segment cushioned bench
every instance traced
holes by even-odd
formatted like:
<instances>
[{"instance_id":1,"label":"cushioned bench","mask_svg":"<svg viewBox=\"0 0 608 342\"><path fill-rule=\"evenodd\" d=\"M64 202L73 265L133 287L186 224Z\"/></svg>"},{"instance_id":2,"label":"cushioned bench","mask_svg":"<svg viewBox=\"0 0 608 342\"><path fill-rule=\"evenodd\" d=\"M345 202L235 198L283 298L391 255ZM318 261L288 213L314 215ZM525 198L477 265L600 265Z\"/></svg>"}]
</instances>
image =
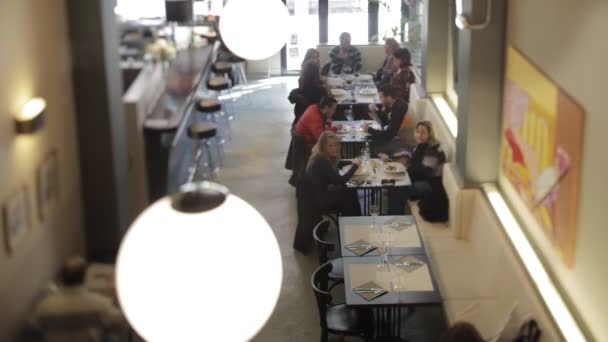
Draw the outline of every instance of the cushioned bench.
<instances>
[{"instance_id":1,"label":"cushioned bench","mask_svg":"<svg viewBox=\"0 0 608 342\"><path fill-rule=\"evenodd\" d=\"M506 235L491 206L482 191L477 189L463 189L450 161L444 165L443 181L450 203L450 224L436 224L426 222L420 217L415 203L411 203L413 213L417 217L430 260L436 273L437 281L443 296L446 314L450 324L460 321L467 321L473 323L486 339L495 338L504 327L506 335L514 334L525 319L533 317L539 324L542 331L541 341L561 341L560 336L551 317L537 293L535 288ZM432 121L449 161L454 157L455 143L443 121L430 99L420 98L413 107L421 118Z\"/></svg>"}]
</instances>

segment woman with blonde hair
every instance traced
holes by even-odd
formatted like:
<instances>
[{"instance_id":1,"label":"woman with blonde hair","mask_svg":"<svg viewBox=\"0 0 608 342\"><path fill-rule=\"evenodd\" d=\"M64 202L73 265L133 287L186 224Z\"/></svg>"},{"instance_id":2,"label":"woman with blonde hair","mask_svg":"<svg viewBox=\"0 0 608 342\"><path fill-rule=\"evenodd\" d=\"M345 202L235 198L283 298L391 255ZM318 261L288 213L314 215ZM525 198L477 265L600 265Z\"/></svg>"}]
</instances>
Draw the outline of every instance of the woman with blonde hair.
<instances>
[{"instance_id":1,"label":"woman with blonde hair","mask_svg":"<svg viewBox=\"0 0 608 342\"><path fill-rule=\"evenodd\" d=\"M445 154L442 150L439 142L436 137L431 121L421 121L416 124L415 132L415 136L417 144L412 154L409 162L408 171L412 182L429 182L434 178L441 177L441 171L443 164L446 160Z\"/></svg>"},{"instance_id":2,"label":"woman with blonde hair","mask_svg":"<svg viewBox=\"0 0 608 342\"><path fill-rule=\"evenodd\" d=\"M298 221L293 245L295 249L307 255L312 245L312 231L314 227L321 219L322 213L340 213L347 216L360 216L360 210L356 191L346 188L346 182L353 176L360 164L358 160L350 162L340 161L340 138L333 132L327 131L322 133L314 146L306 167L305 174L296 190L298 213ZM340 174L339 169L349 163L353 165L344 175Z\"/></svg>"},{"instance_id":3,"label":"woman with blonde hair","mask_svg":"<svg viewBox=\"0 0 608 342\"><path fill-rule=\"evenodd\" d=\"M340 140L336 133L329 131L322 133L312 150L312 152L306 168L306 175L314 195L322 211L338 212L348 216L359 216L360 210L355 192L346 190L346 183L354 174L360 165L360 160L346 161L339 160L340 156ZM340 174L339 169L350 164L352 165L344 175Z\"/></svg>"},{"instance_id":4,"label":"woman with blonde hair","mask_svg":"<svg viewBox=\"0 0 608 342\"><path fill-rule=\"evenodd\" d=\"M389 213L394 215L403 214L407 199L415 200L420 199L431 199L433 207L433 217L438 217L437 221L442 221L447 212L443 207L447 208L447 202L442 184L442 167L446 160L446 156L441 147L440 143L435 135L431 121L419 121L415 127L415 136L417 144L412 153L405 151L396 152L392 156L393 159L402 163L407 166L407 171L412 183L412 188L405 192L395 188L390 194L391 199L389 202ZM381 159L387 159L389 156L381 154ZM419 202L419 207L422 211L423 204Z\"/></svg>"}]
</instances>

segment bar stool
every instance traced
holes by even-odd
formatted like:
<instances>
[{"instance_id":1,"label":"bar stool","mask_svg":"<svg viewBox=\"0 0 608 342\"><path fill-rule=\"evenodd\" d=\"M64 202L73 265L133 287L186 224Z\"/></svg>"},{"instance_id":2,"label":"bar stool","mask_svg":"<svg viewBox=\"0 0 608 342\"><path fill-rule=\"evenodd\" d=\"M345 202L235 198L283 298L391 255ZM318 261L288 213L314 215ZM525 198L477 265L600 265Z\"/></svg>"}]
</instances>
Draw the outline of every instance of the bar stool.
<instances>
[{"instance_id":1,"label":"bar stool","mask_svg":"<svg viewBox=\"0 0 608 342\"><path fill-rule=\"evenodd\" d=\"M226 77L216 76L209 78L207 82L207 89L217 92L218 97L223 96L229 95L229 91L231 88L230 82L228 81ZM228 120L234 120L234 112L233 114L234 109L231 103L231 99L227 99L229 100L225 103L230 103L230 107L227 111Z\"/></svg>"},{"instance_id":2,"label":"bar stool","mask_svg":"<svg viewBox=\"0 0 608 342\"><path fill-rule=\"evenodd\" d=\"M216 32L208 32L200 34L200 37L206 39L209 45L212 45L217 41L218 37Z\"/></svg>"},{"instance_id":3,"label":"bar stool","mask_svg":"<svg viewBox=\"0 0 608 342\"><path fill-rule=\"evenodd\" d=\"M213 178L215 173L219 172L219 167L215 165L210 149L210 143L217 133L217 127L214 123L208 122L193 122L188 129L188 137L194 141L193 159L193 164L190 170L189 182L205 180Z\"/></svg>"},{"instance_id":4,"label":"bar stool","mask_svg":"<svg viewBox=\"0 0 608 342\"><path fill-rule=\"evenodd\" d=\"M218 133L215 138L217 145L217 154L219 165L223 167L223 146L227 140L231 140L231 134L230 123L226 118L225 113L221 110L222 106L217 97L205 97L195 102L195 110L200 113L206 115L208 119L215 123L218 129Z\"/></svg>"},{"instance_id":5,"label":"bar stool","mask_svg":"<svg viewBox=\"0 0 608 342\"><path fill-rule=\"evenodd\" d=\"M235 83L238 84L243 84L247 83L247 79L245 70L245 66L246 60L240 57L233 54L229 57L228 61L232 63L233 63L233 68L235 72Z\"/></svg>"},{"instance_id":6,"label":"bar stool","mask_svg":"<svg viewBox=\"0 0 608 342\"><path fill-rule=\"evenodd\" d=\"M214 73L219 76L220 75L229 75L233 70L233 63L224 61L218 61L214 63L213 63L211 68L213 72Z\"/></svg>"},{"instance_id":7,"label":"bar stool","mask_svg":"<svg viewBox=\"0 0 608 342\"><path fill-rule=\"evenodd\" d=\"M211 65L211 70L216 77L224 77L225 79L230 81L230 88L228 92L232 101L234 101L233 93L232 91L234 88L235 83L235 79L233 73L233 68L234 64L230 62L224 61L217 61Z\"/></svg>"}]
</instances>

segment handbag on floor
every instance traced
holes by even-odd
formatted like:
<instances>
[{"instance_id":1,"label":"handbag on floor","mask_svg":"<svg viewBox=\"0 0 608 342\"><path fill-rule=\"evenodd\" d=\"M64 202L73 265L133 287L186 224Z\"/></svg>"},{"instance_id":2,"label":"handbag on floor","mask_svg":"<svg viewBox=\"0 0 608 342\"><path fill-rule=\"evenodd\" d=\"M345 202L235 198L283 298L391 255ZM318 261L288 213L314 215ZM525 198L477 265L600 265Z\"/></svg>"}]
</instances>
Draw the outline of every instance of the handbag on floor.
<instances>
[{"instance_id":1,"label":"handbag on floor","mask_svg":"<svg viewBox=\"0 0 608 342\"><path fill-rule=\"evenodd\" d=\"M522 324L522 325L517 336L513 341L516 342L538 342L540 339L541 331L536 321L531 319Z\"/></svg>"},{"instance_id":2,"label":"handbag on floor","mask_svg":"<svg viewBox=\"0 0 608 342\"><path fill-rule=\"evenodd\" d=\"M432 189L429 191L424 193L418 203L419 211L422 218L429 222L447 222L448 220L449 204L447 195L440 180L431 184Z\"/></svg>"}]
</instances>

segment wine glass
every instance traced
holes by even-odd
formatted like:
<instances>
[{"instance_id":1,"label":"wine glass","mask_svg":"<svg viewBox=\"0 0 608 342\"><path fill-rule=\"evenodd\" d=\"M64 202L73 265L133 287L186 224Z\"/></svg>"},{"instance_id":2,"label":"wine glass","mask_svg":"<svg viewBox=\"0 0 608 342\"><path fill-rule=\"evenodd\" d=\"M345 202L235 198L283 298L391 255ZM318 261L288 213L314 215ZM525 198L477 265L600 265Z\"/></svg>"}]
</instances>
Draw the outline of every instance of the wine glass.
<instances>
[{"instance_id":1,"label":"wine glass","mask_svg":"<svg viewBox=\"0 0 608 342\"><path fill-rule=\"evenodd\" d=\"M390 272L390 266L388 262L388 256L391 238L387 235L391 233L381 227L377 227L372 230L371 235L371 241L372 245L376 246L379 254L381 258L381 262L378 266L379 269L385 269Z\"/></svg>"},{"instance_id":2,"label":"wine glass","mask_svg":"<svg viewBox=\"0 0 608 342\"><path fill-rule=\"evenodd\" d=\"M345 79L346 86L347 90L353 89L352 88L352 86L353 80L347 76Z\"/></svg>"},{"instance_id":3,"label":"wine glass","mask_svg":"<svg viewBox=\"0 0 608 342\"><path fill-rule=\"evenodd\" d=\"M348 120L351 124L354 119L354 114L352 109L349 108L345 110L345 116L347 120Z\"/></svg>"},{"instance_id":4,"label":"wine glass","mask_svg":"<svg viewBox=\"0 0 608 342\"><path fill-rule=\"evenodd\" d=\"M372 228L375 229L376 227L376 218L380 213L380 208L379 204L375 203L375 204L372 203L369 210L370 214L372 217ZM364 163L368 162L364 160L363 163ZM364 156L361 157L364 158Z\"/></svg>"},{"instance_id":5,"label":"wine glass","mask_svg":"<svg viewBox=\"0 0 608 342\"><path fill-rule=\"evenodd\" d=\"M331 63L329 69L328 76L330 77L334 77L337 75L334 72L335 64L333 63Z\"/></svg>"}]
</instances>

